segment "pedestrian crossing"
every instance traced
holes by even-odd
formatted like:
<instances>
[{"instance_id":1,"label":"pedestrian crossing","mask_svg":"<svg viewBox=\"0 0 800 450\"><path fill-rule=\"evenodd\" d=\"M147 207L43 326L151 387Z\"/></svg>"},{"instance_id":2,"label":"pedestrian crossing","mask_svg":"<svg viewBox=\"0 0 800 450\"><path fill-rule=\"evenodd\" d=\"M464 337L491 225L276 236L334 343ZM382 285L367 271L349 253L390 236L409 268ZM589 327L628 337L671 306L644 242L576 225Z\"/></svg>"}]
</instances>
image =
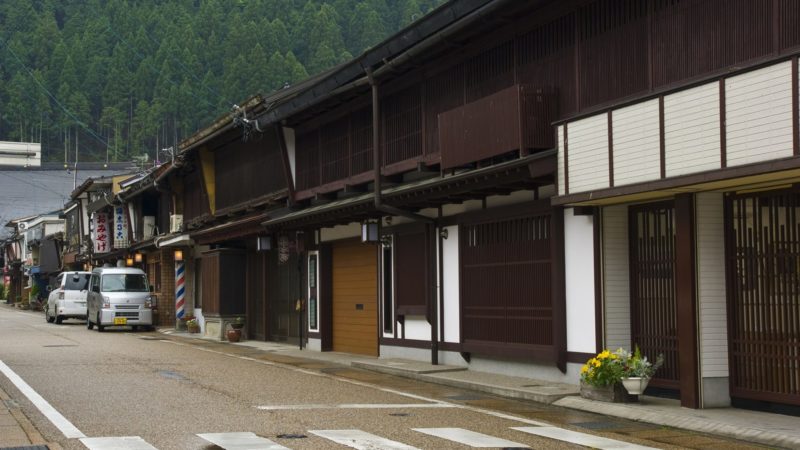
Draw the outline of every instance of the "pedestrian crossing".
<instances>
[{"instance_id":1,"label":"pedestrian crossing","mask_svg":"<svg viewBox=\"0 0 800 450\"><path fill-rule=\"evenodd\" d=\"M601 450L649 450L653 448L612 439L550 426L531 426L529 427L509 427L508 430L519 432L545 439L580 445ZM433 437L439 442L436 447L443 445L447 442L459 444L472 448L547 448L542 446L532 447L530 445L462 428L412 428L411 431ZM358 429L343 429L339 430L308 430L309 434L343 446L359 450L421 450L416 447ZM202 433L197 436L223 450L291 450L291 448L251 432L229 432L227 433ZM139 436L123 437L81 438L80 441L90 450L158 450Z\"/></svg>"}]
</instances>

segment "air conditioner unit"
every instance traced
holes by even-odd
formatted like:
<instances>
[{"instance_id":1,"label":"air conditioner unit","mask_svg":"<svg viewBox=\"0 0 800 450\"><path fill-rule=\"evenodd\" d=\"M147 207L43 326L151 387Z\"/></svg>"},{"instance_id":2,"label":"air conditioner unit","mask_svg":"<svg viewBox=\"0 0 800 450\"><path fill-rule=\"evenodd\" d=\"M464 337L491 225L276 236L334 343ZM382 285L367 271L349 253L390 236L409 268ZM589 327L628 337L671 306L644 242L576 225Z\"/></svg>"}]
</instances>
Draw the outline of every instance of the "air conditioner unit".
<instances>
[{"instance_id":1,"label":"air conditioner unit","mask_svg":"<svg viewBox=\"0 0 800 450\"><path fill-rule=\"evenodd\" d=\"M153 237L156 224L155 216L143 216L143 240L151 239Z\"/></svg>"},{"instance_id":2,"label":"air conditioner unit","mask_svg":"<svg viewBox=\"0 0 800 450\"><path fill-rule=\"evenodd\" d=\"M183 215L181 214L170 215L170 233L180 232L183 226Z\"/></svg>"}]
</instances>

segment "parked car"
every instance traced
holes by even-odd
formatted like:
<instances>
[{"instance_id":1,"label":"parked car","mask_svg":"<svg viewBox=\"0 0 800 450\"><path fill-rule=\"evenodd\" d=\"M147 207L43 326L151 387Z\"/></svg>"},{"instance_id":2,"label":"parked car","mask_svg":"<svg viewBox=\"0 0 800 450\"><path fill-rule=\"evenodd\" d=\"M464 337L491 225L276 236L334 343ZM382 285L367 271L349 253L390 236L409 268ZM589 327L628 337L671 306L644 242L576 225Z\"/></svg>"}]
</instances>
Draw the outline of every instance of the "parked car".
<instances>
[{"instance_id":1,"label":"parked car","mask_svg":"<svg viewBox=\"0 0 800 450\"><path fill-rule=\"evenodd\" d=\"M72 271L74 272L63 272L57 276L56 281L53 286L48 286L49 293L47 301L44 308L46 321L49 323L61 324L64 319L74 318L83 320L86 319L86 309L88 288L91 272Z\"/></svg>"},{"instance_id":2,"label":"parked car","mask_svg":"<svg viewBox=\"0 0 800 450\"><path fill-rule=\"evenodd\" d=\"M96 324L98 331L103 332L106 326L131 326L135 331L142 327L152 328L153 320L152 306L154 302L145 272L136 268L109 268L94 269L91 274L87 304L87 328L92 329Z\"/></svg>"}]
</instances>

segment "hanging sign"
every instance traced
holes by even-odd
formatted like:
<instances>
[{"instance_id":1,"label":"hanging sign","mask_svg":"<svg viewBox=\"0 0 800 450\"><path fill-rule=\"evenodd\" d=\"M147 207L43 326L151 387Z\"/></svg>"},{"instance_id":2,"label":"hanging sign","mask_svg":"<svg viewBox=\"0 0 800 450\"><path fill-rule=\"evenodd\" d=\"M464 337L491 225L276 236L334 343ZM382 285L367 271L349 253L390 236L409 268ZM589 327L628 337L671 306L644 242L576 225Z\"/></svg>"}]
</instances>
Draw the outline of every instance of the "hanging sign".
<instances>
[{"instance_id":1,"label":"hanging sign","mask_svg":"<svg viewBox=\"0 0 800 450\"><path fill-rule=\"evenodd\" d=\"M128 247L128 227L127 216L125 212L125 206L114 206L114 248L120 249Z\"/></svg>"},{"instance_id":2,"label":"hanging sign","mask_svg":"<svg viewBox=\"0 0 800 450\"><path fill-rule=\"evenodd\" d=\"M94 214L93 221L93 233L94 253L106 253L110 251L110 244L109 233L112 231L109 229L108 214L99 212Z\"/></svg>"},{"instance_id":3,"label":"hanging sign","mask_svg":"<svg viewBox=\"0 0 800 450\"><path fill-rule=\"evenodd\" d=\"M289 239L287 235L280 235L278 238L278 249L279 263L282 264L286 263L289 260L291 251Z\"/></svg>"}]
</instances>

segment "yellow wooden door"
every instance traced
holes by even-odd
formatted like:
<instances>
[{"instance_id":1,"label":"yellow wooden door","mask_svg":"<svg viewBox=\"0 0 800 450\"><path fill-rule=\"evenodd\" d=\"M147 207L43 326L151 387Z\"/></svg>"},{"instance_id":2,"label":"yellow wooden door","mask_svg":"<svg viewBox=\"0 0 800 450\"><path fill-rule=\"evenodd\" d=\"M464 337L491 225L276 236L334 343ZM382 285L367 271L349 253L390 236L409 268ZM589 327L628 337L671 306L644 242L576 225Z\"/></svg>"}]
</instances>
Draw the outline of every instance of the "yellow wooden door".
<instances>
[{"instance_id":1,"label":"yellow wooden door","mask_svg":"<svg viewBox=\"0 0 800 450\"><path fill-rule=\"evenodd\" d=\"M378 356L377 268L377 255L375 246L354 241L347 241L334 244L333 250L333 351Z\"/></svg>"}]
</instances>

